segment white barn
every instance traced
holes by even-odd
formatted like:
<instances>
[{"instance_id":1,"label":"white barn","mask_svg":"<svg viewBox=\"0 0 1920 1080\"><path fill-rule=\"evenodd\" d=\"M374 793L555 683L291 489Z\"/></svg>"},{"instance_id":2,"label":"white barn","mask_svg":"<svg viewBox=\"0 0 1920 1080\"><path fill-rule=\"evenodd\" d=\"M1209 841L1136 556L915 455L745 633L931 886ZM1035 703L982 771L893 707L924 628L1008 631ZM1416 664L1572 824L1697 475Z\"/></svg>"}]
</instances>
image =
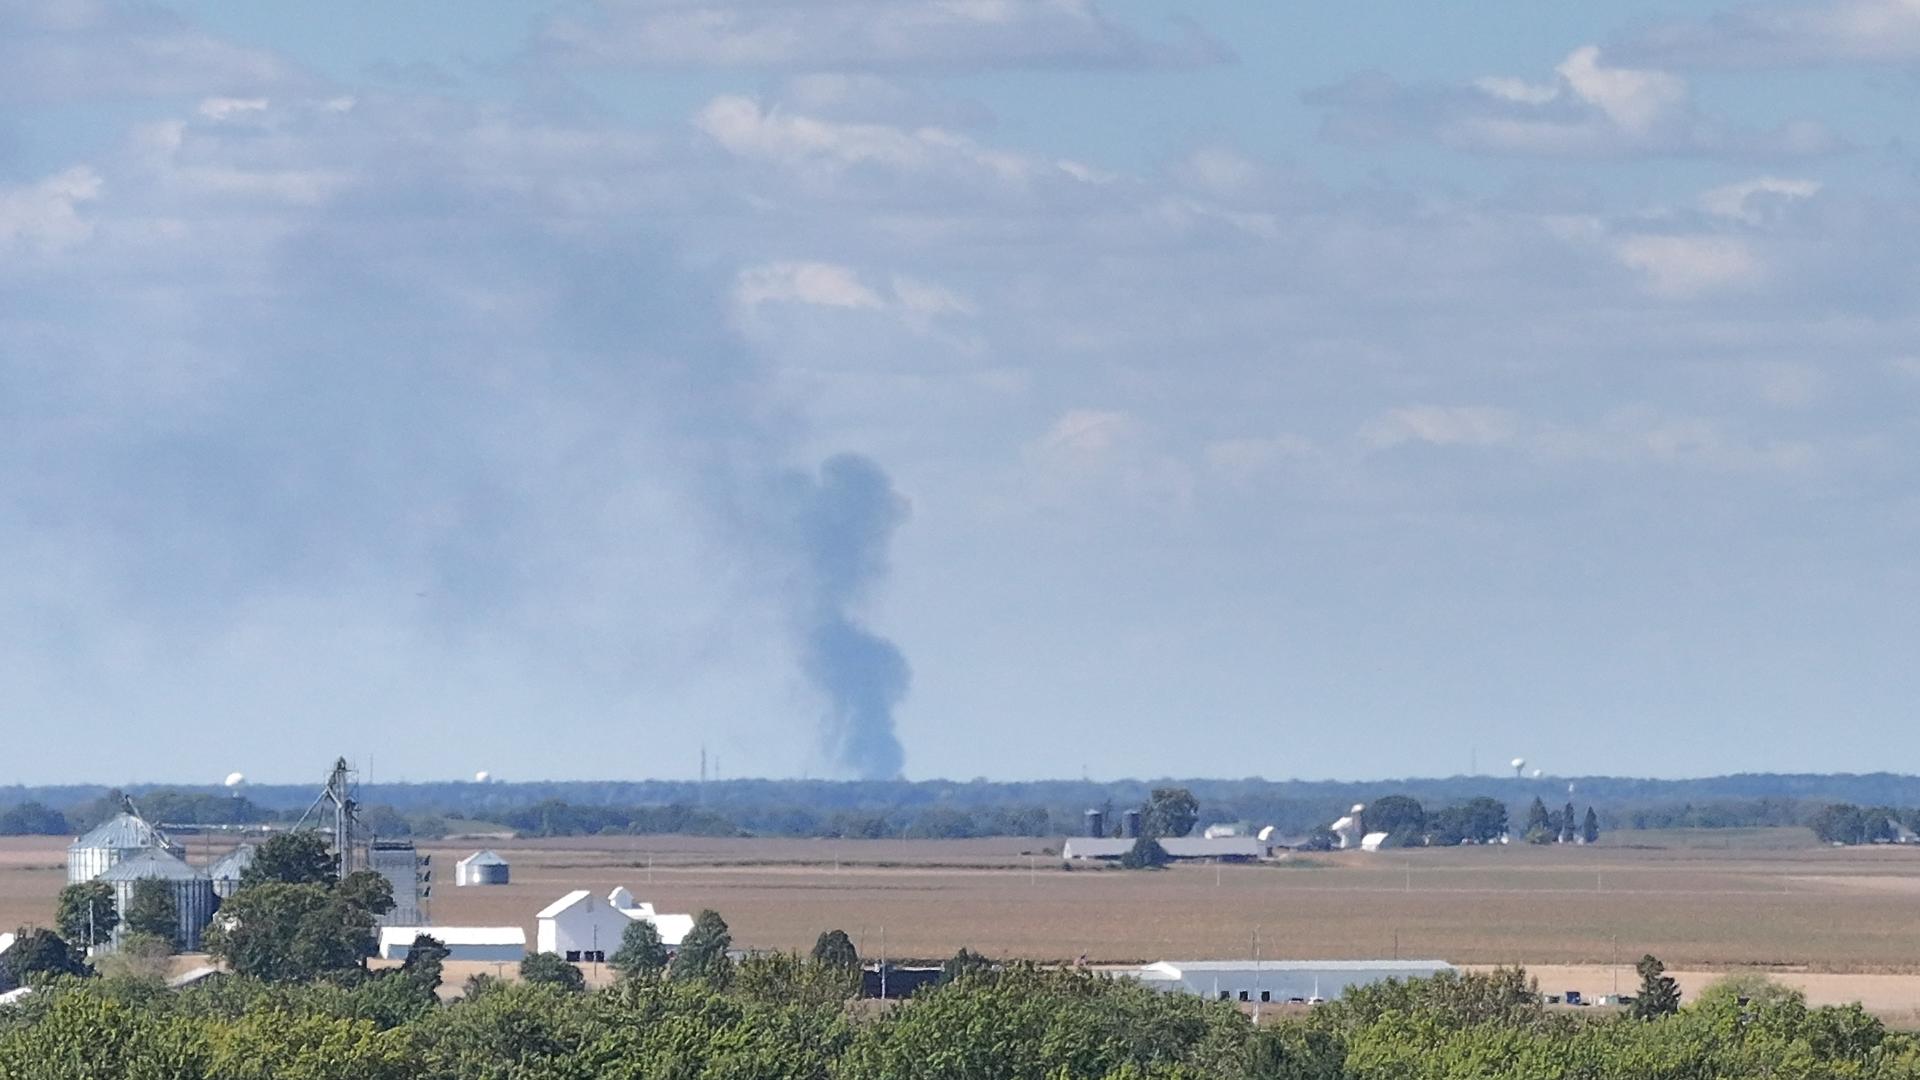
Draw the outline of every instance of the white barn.
<instances>
[{"instance_id":1,"label":"white barn","mask_svg":"<svg viewBox=\"0 0 1920 1080\"><path fill-rule=\"evenodd\" d=\"M651 903L636 903L628 889L616 887L604 898L594 896L589 890L573 890L537 913L536 952L557 954L571 962L603 962L619 949L625 928L638 919L652 923L666 948L675 949L693 927L693 915L656 913Z\"/></svg>"},{"instance_id":2,"label":"white barn","mask_svg":"<svg viewBox=\"0 0 1920 1080\"><path fill-rule=\"evenodd\" d=\"M1148 986L1163 990L1184 992L1221 1000L1254 1003L1310 1002L1335 999L1348 989L1392 979L1424 978L1455 969L1449 963L1437 960L1335 961L1273 961L1165 961L1145 966L1127 974Z\"/></svg>"},{"instance_id":3,"label":"white barn","mask_svg":"<svg viewBox=\"0 0 1920 1080\"><path fill-rule=\"evenodd\" d=\"M526 936L523 927L386 926L379 929L379 956L383 959L406 960L417 934L428 934L449 949L448 961L508 962L517 963L526 956Z\"/></svg>"}]
</instances>

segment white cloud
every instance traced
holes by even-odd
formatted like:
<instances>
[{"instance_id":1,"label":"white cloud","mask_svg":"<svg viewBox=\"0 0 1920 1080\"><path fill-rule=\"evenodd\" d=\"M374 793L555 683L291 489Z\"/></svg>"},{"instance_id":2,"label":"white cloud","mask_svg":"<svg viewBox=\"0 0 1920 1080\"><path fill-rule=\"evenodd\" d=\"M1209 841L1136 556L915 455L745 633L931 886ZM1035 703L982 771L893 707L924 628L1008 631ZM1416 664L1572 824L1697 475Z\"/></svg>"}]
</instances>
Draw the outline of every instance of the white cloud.
<instances>
[{"instance_id":1,"label":"white cloud","mask_svg":"<svg viewBox=\"0 0 1920 1080\"><path fill-rule=\"evenodd\" d=\"M1760 224L1768 215L1768 209L1783 203L1808 199L1819 193L1823 186L1818 180L1794 179L1764 176L1711 189L1701 196L1700 203L1703 209L1714 215L1751 224Z\"/></svg>"},{"instance_id":2,"label":"white cloud","mask_svg":"<svg viewBox=\"0 0 1920 1080\"><path fill-rule=\"evenodd\" d=\"M1754 244L1741 237L1711 234L1675 235L1648 234L1623 236L1613 243L1616 256L1622 264L1641 273L1654 294L1674 298L1687 298L1715 290L1754 284L1764 276L1765 265Z\"/></svg>"},{"instance_id":3,"label":"white cloud","mask_svg":"<svg viewBox=\"0 0 1920 1080\"><path fill-rule=\"evenodd\" d=\"M213 97L202 100L196 111L204 118L218 122L264 113L268 109L269 100L263 97L247 98Z\"/></svg>"},{"instance_id":4,"label":"white cloud","mask_svg":"<svg viewBox=\"0 0 1920 1080\"><path fill-rule=\"evenodd\" d=\"M1363 448L1378 450L1416 443L1445 448L1491 448L1540 464L1594 463L1621 466L1673 466L1710 472L1802 472L1814 465L1818 454L1811 444L1797 439L1763 440L1737 436L1724 421L1701 416L1675 415L1644 405L1618 408L1590 421L1559 421L1528 417L1498 407L1410 405L1391 409L1362 425L1357 437Z\"/></svg>"},{"instance_id":5,"label":"white cloud","mask_svg":"<svg viewBox=\"0 0 1920 1080\"><path fill-rule=\"evenodd\" d=\"M81 215L80 206L99 198L104 186L101 176L90 167L77 166L30 185L14 188L0 188L0 252L16 247L56 250L86 240L93 228L93 223Z\"/></svg>"},{"instance_id":6,"label":"white cloud","mask_svg":"<svg viewBox=\"0 0 1920 1080\"><path fill-rule=\"evenodd\" d=\"M1124 411L1087 408L1076 408L1063 413L1036 442L1036 449L1050 458L1083 461L1103 459L1139 435L1140 425L1130 413Z\"/></svg>"},{"instance_id":7,"label":"white cloud","mask_svg":"<svg viewBox=\"0 0 1920 1080\"><path fill-rule=\"evenodd\" d=\"M1666 22L1628 38L1621 47L1632 54L1662 62L1689 65L1751 68L1794 67L1839 64L1906 64L1920 61L1920 5L1911 0L1807 0L1793 4L1765 3L1743 5L1703 20Z\"/></svg>"},{"instance_id":8,"label":"white cloud","mask_svg":"<svg viewBox=\"0 0 1920 1080\"><path fill-rule=\"evenodd\" d=\"M1383 75L1362 76L1308 93L1307 102L1328 109L1324 130L1330 138L1361 143L1423 138L1472 152L1555 157L1621 157L1696 156L1739 158L1794 157L1832 153L1843 144L1821 125L1803 120L1788 121L1770 131L1747 131L1700 112L1684 79L1670 72L1611 63L1595 45L1576 48L1555 69L1553 81L1541 83L1505 76L1484 76L1461 86L1409 87Z\"/></svg>"},{"instance_id":9,"label":"white cloud","mask_svg":"<svg viewBox=\"0 0 1920 1080\"><path fill-rule=\"evenodd\" d=\"M540 47L546 55L574 64L760 68L858 71L896 68L968 70L1014 68L1179 66L1218 63L1230 58L1230 51L1186 22L1177 23L1174 36L1163 41L1144 37L1111 19L1089 0L658 0L645 4L601 3L589 17L564 16L551 19L540 32Z\"/></svg>"},{"instance_id":10,"label":"white cloud","mask_svg":"<svg viewBox=\"0 0 1920 1080\"><path fill-rule=\"evenodd\" d=\"M841 309L878 309L884 306L882 299L862 282L852 268L824 262L779 262L754 267L740 272L735 289L735 302L748 310L770 302L794 302Z\"/></svg>"}]
</instances>

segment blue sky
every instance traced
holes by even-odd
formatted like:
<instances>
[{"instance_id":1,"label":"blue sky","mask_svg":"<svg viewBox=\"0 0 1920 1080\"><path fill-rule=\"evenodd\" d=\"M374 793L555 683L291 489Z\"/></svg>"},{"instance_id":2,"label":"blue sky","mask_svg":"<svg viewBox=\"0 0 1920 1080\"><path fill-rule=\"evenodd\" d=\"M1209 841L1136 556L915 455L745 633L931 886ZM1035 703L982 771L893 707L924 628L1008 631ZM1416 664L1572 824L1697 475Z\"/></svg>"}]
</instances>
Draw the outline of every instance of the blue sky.
<instances>
[{"instance_id":1,"label":"blue sky","mask_svg":"<svg viewBox=\"0 0 1920 1080\"><path fill-rule=\"evenodd\" d=\"M1459 772L1522 753L1555 773L1908 769L1916 694L1920 228L1920 7L1908 0L1400 8L1054 0L645 0L628 4L344 5L317 19L283 5L0 0L0 679L7 732L0 781L299 778L343 752L390 778L691 776L703 743L728 775L1365 777Z\"/></svg>"}]
</instances>

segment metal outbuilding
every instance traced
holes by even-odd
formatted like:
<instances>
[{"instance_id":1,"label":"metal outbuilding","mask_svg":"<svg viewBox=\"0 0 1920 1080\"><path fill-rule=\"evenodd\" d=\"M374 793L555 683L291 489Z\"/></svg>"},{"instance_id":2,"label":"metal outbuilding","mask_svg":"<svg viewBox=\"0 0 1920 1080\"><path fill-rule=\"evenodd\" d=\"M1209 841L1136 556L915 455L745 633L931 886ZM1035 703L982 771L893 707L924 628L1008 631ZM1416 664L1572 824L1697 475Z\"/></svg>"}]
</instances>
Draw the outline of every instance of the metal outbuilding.
<instances>
[{"instance_id":1,"label":"metal outbuilding","mask_svg":"<svg viewBox=\"0 0 1920 1080\"><path fill-rule=\"evenodd\" d=\"M1312 1002L1337 998L1348 989L1394 979L1404 980L1430 977L1455 968L1447 962L1435 960L1300 961L1271 960L1261 961L1162 961L1125 973L1146 985L1163 990L1184 992L1219 1000L1252 1003Z\"/></svg>"},{"instance_id":2,"label":"metal outbuilding","mask_svg":"<svg viewBox=\"0 0 1920 1080\"><path fill-rule=\"evenodd\" d=\"M1210 837L1165 837L1157 841L1171 860L1208 859L1227 861L1253 861L1268 857L1268 847L1252 836ZM1118 860L1134 847L1136 841L1118 838L1076 838L1064 841L1061 855L1064 860Z\"/></svg>"},{"instance_id":3,"label":"metal outbuilding","mask_svg":"<svg viewBox=\"0 0 1920 1080\"><path fill-rule=\"evenodd\" d=\"M510 878L509 862L492 850L481 850L473 853L457 862L455 884L460 887L475 886L508 885Z\"/></svg>"},{"instance_id":4,"label":"metal outbuilding","mask_svg":"<svg viewBox=\"0 0 1920 1080\"><path fill-rule=\"evenodd\" d=\"M130 908L136 883L145 880L161 880L171 888L178 914L176 945L181 951L196 951L200 948L202 931L212 919L216 903L212 879L162 848L149 848L144 852L122 859L95 879L113 886L117 910L124 915ZM114 932L112 940L117 947L125 933L124 921Z\"/></svg>"},{"instance_id":5,"label":"metal outbuilding","mask_svg":"<svg viewBox=\"0 0 1920 1080\"><path fill-rule=\"evenodd\" d=\"M429 935L449 949L448 961L517 962L526 956L526 934L522 927L387 926L379 930L379 956L383 959L406 960L417 935Z\"/></svg>"}]
</instances>

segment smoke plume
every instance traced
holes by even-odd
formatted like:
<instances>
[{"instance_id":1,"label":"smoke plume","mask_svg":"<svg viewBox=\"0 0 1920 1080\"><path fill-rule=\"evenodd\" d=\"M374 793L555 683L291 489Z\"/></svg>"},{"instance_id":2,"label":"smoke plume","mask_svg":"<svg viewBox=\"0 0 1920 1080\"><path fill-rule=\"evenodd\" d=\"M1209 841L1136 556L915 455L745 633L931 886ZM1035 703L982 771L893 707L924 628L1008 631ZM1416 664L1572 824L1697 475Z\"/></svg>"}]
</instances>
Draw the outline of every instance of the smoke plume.
<instances>
[{"instance_id":1,"label":"smoke plume","mask_svg":"<svg viewBox=\"0 0 1920 1080\"><path fill-rule=\"evenodd\" d=\"M901 773L903 754L892 713L907 691L911 671L900 649L859 622L855 610L887 572L887 552L893 532L906 517L907 506L878 465L864 456L846 454L827 459L816 477L803 477L799 541L806 577L798 596L797 627L803 670L826 702L820 732L821 750L839 766L865 779L892 779Z\"/></svg>"}]
</instances>

